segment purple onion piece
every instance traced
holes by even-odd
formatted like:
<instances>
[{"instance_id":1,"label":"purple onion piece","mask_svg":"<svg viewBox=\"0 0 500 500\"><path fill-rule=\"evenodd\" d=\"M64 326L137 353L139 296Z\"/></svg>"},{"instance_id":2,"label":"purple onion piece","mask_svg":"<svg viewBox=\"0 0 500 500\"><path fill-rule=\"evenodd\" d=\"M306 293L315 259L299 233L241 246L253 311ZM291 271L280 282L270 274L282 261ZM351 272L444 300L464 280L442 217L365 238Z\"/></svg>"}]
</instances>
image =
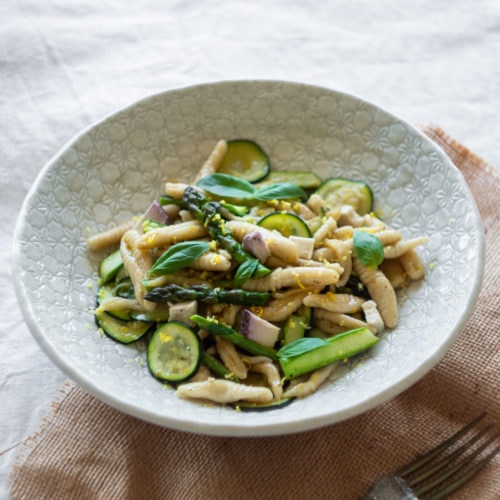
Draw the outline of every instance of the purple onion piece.
<instances>
[{"instance_id":1,"label":"purple onion piece","mask_svg":"<svg viewBox=\"0 0 500 500\"><path fill-rule=\"evenodd\" d=\"M280 333L280 328L273 324L261 318L254 314L248 309L244 309L241 316L240 333L244 335L245 337L268 347L273 347L277 341Z\"/></svg>"},{"instance_id":2,"label":"purple onion piece","mask_svg":"<svg viewBox=\"0 0 500 500\"><path fill-rule=\"evenodd\" d=\"M242 240L242 245L245 250L255 256L260 262L265 262L271 253L262 233L258 231L254 231L244 236Z\"/></svg>"},{"instance_id":3,"label":"purple onion piece","mask_svg":"<svg viewBox=\"0 0 500 500\"><path fill-rule=\"evenodd\" d=\"M158 201L154 200L150 205L144 214L144 217L158 223L163 224L169 224L169 219L168 215Z\"/></svg>"}]
</instances>

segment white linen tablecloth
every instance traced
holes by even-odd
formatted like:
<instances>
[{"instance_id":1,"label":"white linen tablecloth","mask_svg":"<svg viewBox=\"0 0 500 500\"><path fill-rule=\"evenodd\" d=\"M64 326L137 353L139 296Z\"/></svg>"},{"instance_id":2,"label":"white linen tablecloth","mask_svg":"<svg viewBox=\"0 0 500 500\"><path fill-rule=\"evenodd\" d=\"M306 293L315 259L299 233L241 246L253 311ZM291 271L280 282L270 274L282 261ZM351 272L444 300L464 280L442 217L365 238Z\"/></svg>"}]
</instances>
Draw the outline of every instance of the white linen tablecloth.
<instances>
[{"instance_id":1,"label":"white linen tablecloth","mask_svg":"<svg viewBox=\"0 0 500 500\"><path fill-rule=\"evenodd\" d=\"M36 431L66 377L46 357L31 336L18 308L12 284L11 261L12 237L18 213L26 193L45 163L77 132L107 114L154 92L209 81L236 79L284 79L320 85L357 95L416 125L434 122L492 165L500 168L500 56L500 3L495 0L416 0L409 2L354 0L315 2L311 0L277 1L179 1L82 0L68 1L4 0L0 5L0 256L0 453L0 494L0 498L8 498L8 475L16 456L16 445Z\"/></svg>"}]
</instances>

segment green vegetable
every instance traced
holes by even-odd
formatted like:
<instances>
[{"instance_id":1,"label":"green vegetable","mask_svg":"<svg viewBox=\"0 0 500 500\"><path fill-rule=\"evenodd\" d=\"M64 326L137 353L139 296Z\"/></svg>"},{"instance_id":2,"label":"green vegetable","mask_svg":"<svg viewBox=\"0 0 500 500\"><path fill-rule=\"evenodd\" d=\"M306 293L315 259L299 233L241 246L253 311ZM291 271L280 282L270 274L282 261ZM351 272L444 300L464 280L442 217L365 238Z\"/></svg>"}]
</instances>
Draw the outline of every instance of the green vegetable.
<instances>
[{"instance_id":1,"label":"green vegetable","mask_svg":"<svg viewBox=\"0 0 500 500\"><path fill-rule=\"evenodd\" d=\"M295 214L286 212L278 212L266 215L259 220L257 224L261 227L263 227L269 230L276 230L284 236L289 237L290 235L308 238L312 236L309 227L304 220Z\"/></svg>"},{"instance_id":2,"label":"green vegetable","mask_svg":"<svg viewBox=\"0 0 500 500\"><path fill-rule=\"evenodd\" d=\"M210 249L210 246L208 242L200 241L187 241L172 245L166 252L161 255L149 271L149 276L155 276L173 273L188 266L198 259L201 255Z\"/></svg>"},{"instance_id":3,"label":"green vegetable","mask_svg":"<svg viewBox=\"0 0 500 500\"><path fill-rule=\"evenodd\" d=\"M145 295L145 299L149 301L158 303L173 302L180 302L192 300L196 300L206 303L221 303L243 305L256 305L261 306L266 302L270 294L267 292L261 292L249 291L238 289L227 290L218 288L213 288L203 285L194 285L189 288L184 287L174 284L170 284L165 286L152 289Z\"/></svg>"},{"instance_id":4,"label":"green vegetable","mask_svg":"<svg viewBox=\"0 0 500 500\"><path fill-rule=\"evenodd\" d=\"M270 161L268 156L258 144L250 140L239 139L227 141L227 150L218 169L219 172L232 175L246 180L250 182L256 182L267 176L270 170Z\"/></svg>"},{"instance_id":5,"label":"green vegetable","mask_svg":"<svg viewBox=\"0 0 500 500\"><path fill-rule=\"evenodd\" d=\"M188 186L183 193L183 201L185 206L197 220L203 222L210 236L217 241L223 248L229 252L232 256L240 265L248 261L253 261L255 266L253 274L254 277L260 277L270 273L270 270L248 253L225 226L225 221L221 213L223 206L217 202L210 202L195 188ZM238 286L242 285L242 280L249 276L245 267L239 276L238 274ZM250 267L250 264L245 265Z\"/></svg>"},{"instance_id":6,"label":"green vegetable","mask_svg":"<svg viewBox=\"0 0 500 500\"><path fill-rule=\"evenodd\" d=\"M153 334L147 348L147 361L148 367L153 376L160 380L175 383L181 382L189 378L195 374L199 367L202 359L201 348L201 343L197 334L185 324L177 321L172 321L163 324L158 327Z\"/></svg>"},{"instance_id":7,"label":"green vegetable","mask_svg":"<svg viewBox=\"0 0 500 500\"><path fill-rule=\"evenodd\" d=\"M206 318L198 315L194 315L189 318L201 328L213 335L219 335L250 354L265 356L275 361L277 360L276 351L273 349L246 338L241 334L228 326L211 318Z\"/></svg>"},{"instance_id":8,"label":"green vegetable","mask_svg":"<svg viewBox=\"0 0 500 500\"><path fill-rule=\"evenodd\" d=\"M215 196L222 198L231 198L250 201L255 200L266 201L278 199L305 199L306 195L302 188L292 183L281 183L270 185L266 185L260 188L243 179L222 173L216 173L207 176L198 181L197 185L207 192Z\"/></svg>"},{"instance_id":9,"label":"green vegetable","mask_svg":"<svg viewBox=\"0 0 500 500\"><path fill-rule=\"evenodd\" d=\"M282 408L289 405L295 398L285 398L278 400L274 400L269 403L256 403L241 401L231 404L237 411L248 412L256 412L272 410Z\"/></svg>"},{"instance_id":10,"label":"green vegetable","mask_svg":"<svg viewBox=\"0 0 500 500\"><path fill-rule=\"evenodd\" d=\"M231 372L227 369L223 363L222 363L216 358L212 356L205 351L202 351L202 364L204 365L212 372L216 375L227 380L230 380L234 382L240 382L240 380Z\"/></svg>"},{"instance_id":11,"label":"green vegetable","mask_svg":"<svg viewBox=\"0 0 500 500\"><path fill-rule=\"evenodd\" d=\"M115 317L105 312L97 310L95 316L96 323L108 336L123 344L129 344L137 341L145 335L149 331L153 324L154 323L135 320L123 320Z\"/></svg>"},{"instance_id":12,"label":"green vegetable","mask_svg":"<svg viewBox=\"0 0 500 500\"><path fill-rule=\"evenodd\" d=\"M306 330L309 328L308 321L305 315L291 315L287 320L283 329L283 345L289 344L299 339L304 337Z\"/></svg>"},{"instance_id":13,"label":"green vegetable","mask_svg":"<svg viewBox=\"0 0 500 500\"><path fill-rule=\"evenodd\" d=\"M353 244L355 253L360 262L366 267L370 267L373 268L378 266L384 259L384 249L382 243L378 237L364 230L358 229L354 231L353 240Z\"/></svg>"},{"instance_id":14,"label":"green vegetable","mask_svg":"<svg viewBox=\"0 0 500 500\"><path fill-rule=\"evenodd\" d=\"M351 205L361 216L373 210L373 194L370 187L363 182L350 180L339 177L335 177L326 180L317 188L316 193L324 199L331 209L337 207L344 205Z\"/></svg>"},{"instance_id":15,"label":"green vegetable","mask_svg":"<svg viewBox=\"0 0 500 500\"><path fill-rule=\"evenodd\" d=\"M352 330L324 339L316 337L306 337L286 345L279 350L277 354L281 368L287 380L289 380L327 365L333 362L351 357L368 349L380 340L367 328L364 327Z\"/></svg>"},{"instance_id":16,"label":"green vegetable","mask_svg":"<svg viewBox=\"0 0 500 500\"><path fill-rule=\"evenodd\" d=\"M109 255L102 259L99 265L99 272L100 284L104 285L105 284L113 280L118 272L123 266L123 262L121 256L120 250L118 249Z\"/></svg>"},{"instance_id":17,"label":"green vegetable","mask_svg":"<svg viewBox=\"0 0 500 500\"><path fill-rule=\"evenodd\" d=\"M257 184L258 188L269 184L284 183L292 183L304 189L316 189L322 182L320 177L313 172L307 171L271 171L265 179Z\"/></svg>"}]
</instances>

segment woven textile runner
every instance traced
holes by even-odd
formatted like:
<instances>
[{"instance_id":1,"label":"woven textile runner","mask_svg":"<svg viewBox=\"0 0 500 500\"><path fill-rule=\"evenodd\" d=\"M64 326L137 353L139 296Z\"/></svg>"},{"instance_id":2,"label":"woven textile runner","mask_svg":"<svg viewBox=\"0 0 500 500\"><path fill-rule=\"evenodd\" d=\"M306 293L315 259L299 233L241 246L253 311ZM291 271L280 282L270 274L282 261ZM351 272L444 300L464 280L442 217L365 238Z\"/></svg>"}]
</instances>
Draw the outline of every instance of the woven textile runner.
<instances>
[{"instance_id":1,"label":"woven textile runner","mask_svg":"<svg viewBox=\"0 0 500 500\"><path fill-rule=\"evenodd\" d=\"M440 363L416 384L397 397L359 416L329 427L292 435L260 438L225 438L190 434L159 427L136 419L118 411L95 399L70 381L66 383L59 398L39 432L25 442L12 475L11 496L16 499L184 499L334 499L344 500L355 499L362 495L379 476L399 467L452 433L484 409L499 418L500 316L500 179L492 168L437 127L425 127L424 132L444 150L463 173L477 202L486 231L486 266L482 290L474 313L458 340ZM451 498L457 499L494 499L500 496L500 470L498 458Z\"/></svg>"}]
</instances>

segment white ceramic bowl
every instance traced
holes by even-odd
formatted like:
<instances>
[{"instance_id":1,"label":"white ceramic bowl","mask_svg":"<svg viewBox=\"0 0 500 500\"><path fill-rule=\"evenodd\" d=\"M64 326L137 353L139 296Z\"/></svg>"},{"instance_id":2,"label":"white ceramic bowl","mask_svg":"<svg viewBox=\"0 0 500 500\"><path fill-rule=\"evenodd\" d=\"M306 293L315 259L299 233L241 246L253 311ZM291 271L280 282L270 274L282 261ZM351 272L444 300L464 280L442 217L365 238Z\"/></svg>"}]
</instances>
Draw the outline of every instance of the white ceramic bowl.
<instances>
[{"instance_id":1,"label":"white ceramic bowl","mask_svg":"<svg viewBox=\"0 0 500 500\"><path fill-rule=\"evenodd\" d=\"M44 167L24 202L15 234L14 253L14 275L19 302L34 337L57 366L91 394L114 407L145 420L180 430L226 436L252 436L290 433L320 427L357 415L399 394L428 372L450 348L473 309L482 279L484 245L482 226L475 203L461 174L439 148L414 127L371 104L350 95L323 88L287 82L243 81L212 83L167 92L147 98L104 119L80 133ZM397 328L384 334L381 340L367 355L338 370L336 380L327 381L316 394L276 411L248 413L181 400L148 373L143 344L124 346L98 334L92 312L95 302L98 259L102 257L88 254L86 237L143 212L152 199L161 194L164 180L175 176L188 182L220 138L253 138L269 153L274 169L311 169L323 177L340 176L365 180L374 190L376 207L388 222L408 237L425 234L431 239L419 251L426 265L426 279L413 285L400 296L400 321Z\"/></svg>"}]
</instances>

